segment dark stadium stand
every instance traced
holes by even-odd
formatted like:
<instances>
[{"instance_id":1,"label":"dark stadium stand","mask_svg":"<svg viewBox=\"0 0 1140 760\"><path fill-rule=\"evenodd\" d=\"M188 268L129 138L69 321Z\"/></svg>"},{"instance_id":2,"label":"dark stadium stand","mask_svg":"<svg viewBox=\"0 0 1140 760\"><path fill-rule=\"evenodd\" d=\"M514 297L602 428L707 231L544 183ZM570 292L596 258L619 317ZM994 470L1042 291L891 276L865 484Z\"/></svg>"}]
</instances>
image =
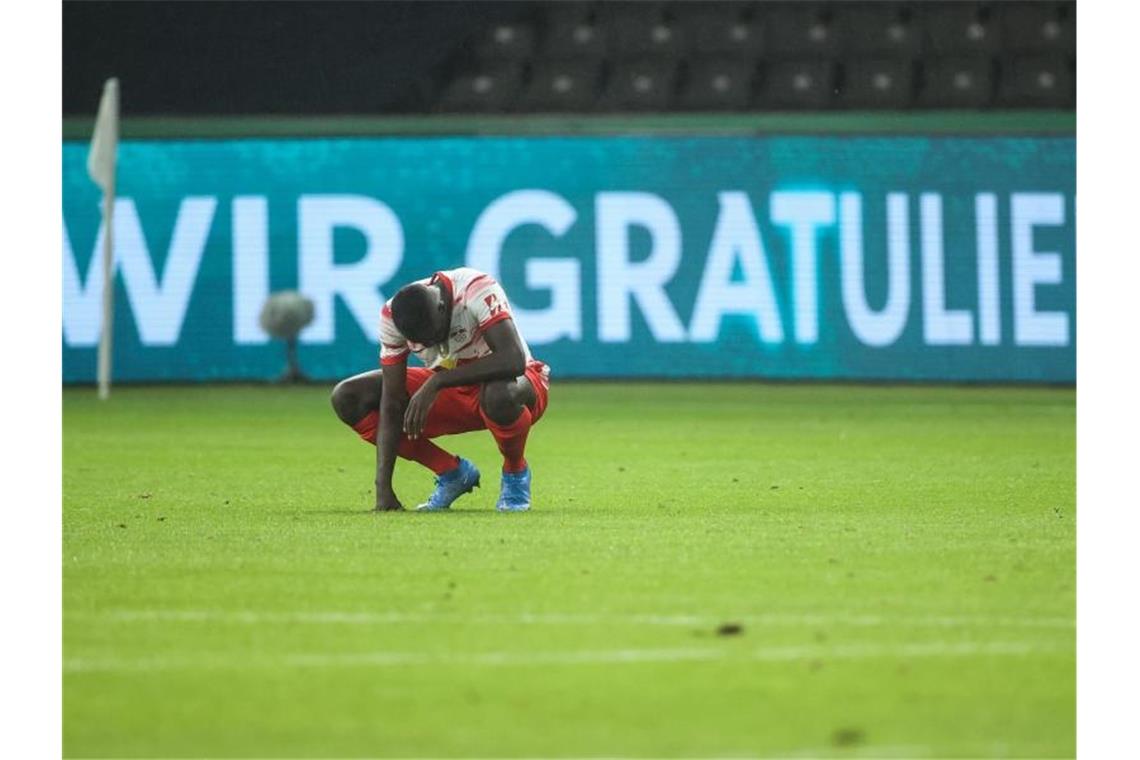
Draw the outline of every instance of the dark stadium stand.
<instances>
[{"instance_id":1,"label":"dark stadium stand","mask_svg":"<svg viewBox=\"0 0 1140 760\"><path fill-rule=\"evenodd\" d=\"M710 111L946 108L1074 108L1075 5L1070 2L713 2L542 3L533 5L525 36L535 62L525 96L505 105L489 90L476 110L537 112ZM451 78L466 83L487 57L458 55L451 62Z\"/></svg>"},{"instance_id":2,"label":"dark stadium stand","mask_svg":"<svg viewBox=\"0 0 1140 760\"><path fill-rule=\"evenodd\" d=\"M275 3L273 33L258 27L257 3L64 3L68 29L84 29L84 39L65 40L65 65L71 47L96 63L64 80L64 114L88 113L103 76L121 76L134 114L321 113L359 114L504 113L602 113L684 111L759 112L770 110L1040 109L1070 110L1075 107L1075 2L966 2L934 0L923 2L809 2L723 0L658 2L438 2L330 3ZM180 24L192 17L211 55L163 43L175 34L167 7L181 5ZM225 75L211 71L216 59Z\"/></svg>"}]
</instances>

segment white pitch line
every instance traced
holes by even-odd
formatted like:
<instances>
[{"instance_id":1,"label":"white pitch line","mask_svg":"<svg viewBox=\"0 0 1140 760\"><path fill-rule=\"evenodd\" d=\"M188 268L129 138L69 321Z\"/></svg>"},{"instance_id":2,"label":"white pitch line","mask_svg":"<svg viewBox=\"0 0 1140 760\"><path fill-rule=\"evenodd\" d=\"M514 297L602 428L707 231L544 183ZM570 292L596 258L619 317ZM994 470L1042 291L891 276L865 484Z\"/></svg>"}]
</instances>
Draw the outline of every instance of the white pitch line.
<instances>
[{"instance_id":1,"label":"white pitch line","mask_svg":"<svg viewBox=\"0 0 1140 760\"><path fill-rule=\"evenodd\" d=\"M1020 656L1075 653L1072 647L1043 645L1024 641L972 642L947 642L936 641L896 645L866 645L762 647L744 653L725 648L626 649L585 651L539 652L496 651L476 653L438 653L379 651L347 653L298 653L272 657L206 653L197 655L127 659L71 658L64 661L64 672L73 674L99 672L143 672L206 669L246 670L263 668L286 669L353 667L395 667L429 665L500 667L523 666L658 663L728 661L787 662L891 658L926 658L980 656Z\"/></svg>"},{"instance_id":2,"label":"white pitch line","mask_svg":"<svg viewBox=\"0 0 1140 760\"><path fill-rule=\"evenodd\" d=\"M830 626L873 627L926 627L1049 628L1072 629L1077 624L1074 617L906 616L779 613L715 617L692 615L661 615L643 614L609 615L567 613L531 613L491 614L325 611L261 611L121 609L98 613L66 613L65 618L96 618L112 622L212 622L234 624L325 624L348 625L415 624L538 625L636 625L688 627L697 626L712 627L728 621L759 627Z\"/></svg>"}]
</instances>

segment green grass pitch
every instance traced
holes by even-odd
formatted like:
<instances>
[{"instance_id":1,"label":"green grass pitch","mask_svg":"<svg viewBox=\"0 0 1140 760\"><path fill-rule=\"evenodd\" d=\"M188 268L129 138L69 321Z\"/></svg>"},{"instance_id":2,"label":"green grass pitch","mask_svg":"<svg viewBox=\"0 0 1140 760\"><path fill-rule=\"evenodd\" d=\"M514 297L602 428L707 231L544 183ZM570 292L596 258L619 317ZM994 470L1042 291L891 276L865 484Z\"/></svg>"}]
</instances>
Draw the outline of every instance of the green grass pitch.
<instances>
[{"instance_id":1,"label":"green grass pitch","mask_svg":"<svg viewBox=\"0 0 1140 760\"><path fill-rule=\"evenodd\" d=\"M527 454L535 474L532 513L496 514L499 458L487 432L441 440L481 466L484 487L459 501L451 514L371 513L374 451L333 418L326 388L189 387L121 388L103 405L88 388L63 392L64 750L67 756L165 757L454 756L1068 757L1075 755L1075 393L1067 389L903 387L737 384L562 384L555 382L547 415L532 432ZM411 507L431 490L431 474L400 461L396 492Z\"/></svg>"}]
</instances>

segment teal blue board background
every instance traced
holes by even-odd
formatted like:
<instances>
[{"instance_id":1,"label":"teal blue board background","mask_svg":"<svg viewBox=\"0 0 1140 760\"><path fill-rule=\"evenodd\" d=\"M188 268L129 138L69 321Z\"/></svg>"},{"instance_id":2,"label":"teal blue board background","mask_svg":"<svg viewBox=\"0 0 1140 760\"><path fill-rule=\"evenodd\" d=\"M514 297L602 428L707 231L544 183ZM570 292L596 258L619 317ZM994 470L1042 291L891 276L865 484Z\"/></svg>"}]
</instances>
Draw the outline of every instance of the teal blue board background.
<instances>
[{"instance_id":1,"label":"teal blue board background","mask_svg":"<svg viewBox=\"0 0 1140 760\"><path fill-rule=\"evenodd\" d=\"M346 225L332 232L332 266L350 266L370 254L384 260L392 276L362 286L387 299L403 282L466 264L472 230L491 203L519 190L541 190L572 210L572 221L560 235L535 224L522 224L508 234L499 253L500 279L515 307L539 312L552 306L551 289L527 277L528 262L574 260L580 268L574 338L530 341L533 353L550 364L555 377L723 377L1066 383L1075 382L1075 139L1064 137L526 137L155 140L127 141L120 146L118 194L137 214L146 246L115 255L134 257L132 288L116 277L115 381L184 381L269 379L283 368L283 348L275 342L238 341L236 303L257 310L263 289L235 278L234 257L258 248L235 233L235 198L264 207L268 291L299 287L302 198L331 203L347 197L391 212L404 243L367 253L368 237ZM774 194L811 193L839 209L842 193L860 194L865 297L872 310L882 309L887 298L887 195L905 195L910 297L900 333L886 345L868 345L857 336L843 298L841 236L851 231L835 221L808 230L816 266L796 275L792 228L774 219ZM628 299L628 336L603 340L602 322L623 319L600 295L599 261L614 259L613 241L599 243L598 208L620 217L627 199L648 197L677 221L680 259L662 289L682 334L657 340L638 299ZM721 314L712 340L692 337L694 313L725 194L747 198L783 337L763 341L760 319L746 310ZM86 175L87 144L63 143L64 260L79 276L64 288L63 382L92 382L96 374L94 291L88 278L98 243L100 193ZM330 380L377 366L373 324L338 297L316 300L335 328L322 337L309 334L299 348L303 368L314 378ZM937 237L942 242L942 308L966 316L950 346L931 338L925 246ZM621 228L630 268L654 255L655 234L637 224ZM995 277L979 287L979 249L984 235L996 254ZM979 193L992 199L997 216L980 236L976 209ZM942 236L933 235L919 210L933 202L941 206ZM725 282L737 286L757 273L736 259ZM139 262L148 262L155 276L149 306L146 301ZM181 252L194 266L168 267L181 224ZM795 294L805 288L818 294L813 318ZM729 248L752 235L736 216ZM797 341L798 323L814 322L816 334ZM1052 327L1029 322L1042 316Z\"/></svg>"}]
</instances>

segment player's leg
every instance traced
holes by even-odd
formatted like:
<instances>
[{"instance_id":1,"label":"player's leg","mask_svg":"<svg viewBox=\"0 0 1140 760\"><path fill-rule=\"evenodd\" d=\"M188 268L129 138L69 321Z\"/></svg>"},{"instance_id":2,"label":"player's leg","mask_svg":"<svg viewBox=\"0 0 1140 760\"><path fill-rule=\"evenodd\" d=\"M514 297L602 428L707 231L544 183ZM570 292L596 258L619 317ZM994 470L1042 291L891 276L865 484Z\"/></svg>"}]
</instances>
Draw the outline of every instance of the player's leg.
<instances>
[{"instance_id":1,"label":"player's leg","mask_svg":"<svg viewBox=\"0 0 1140 760\"><path fill-rule=\"evenodd\" d=\"M474 409L477 404L474 400L476 388L470 386L446 388L438 393L425 421L421 437L407 443L411 445L438 448L428 439L443 435L451 435L482 428L482 420ZM442 472L437 471L436 488L426 501L417 506L418 511L438 511L448 509L455 500L479 485L480 473L474 464L466 459L454 457L449 470ZM431 376L431 371L423 368L408 369L407 386L409 394L415 394Z\"/></svg>"},{"instance_id":2,"label":"player's leg","mask_svg":"<svg viewBox=\"0 0 1140 760\"><path fill-rule=\"evenodd\" d=\"M375 445L379 421L379 407L382 391L382 370L371 370L343 380L333 390L330 400L335 412L342 422L353 428L363 440ZM451 471L459 465L459 459L425 438L410 440L402 435L397 452L399 456L423 464L438 475ZM408 371L408 386L410 394L424 382L427 370L411 367Z\"/></svg>"},{"instance_id":3,"label":"player's leg","mask_svg":"<svg viewBox=\"0 0 1140 760\"><path fill-rule=\"evenodd\" d=\"M370 413L377 412L382 390L382 370L371 370L340 381L334 388L329 399L337 416L347 425L354 428Z\"/></svg>"},{"instance_id":4,"label":"player's leg","mask_svg":"<svg viewBox=\"0 0 1140 760\"><path fill-rule=\"evenodd\" d=\"M480 413L486 426L493 436L504 459L500 497L496 507L501 511L524 511L530 507L530 486L531 474L525 458L525 446L538 404L538 394L531 380L525 375L514 380L488 382L481 386L479 399Z\"/></svg>"}]
</instances>

